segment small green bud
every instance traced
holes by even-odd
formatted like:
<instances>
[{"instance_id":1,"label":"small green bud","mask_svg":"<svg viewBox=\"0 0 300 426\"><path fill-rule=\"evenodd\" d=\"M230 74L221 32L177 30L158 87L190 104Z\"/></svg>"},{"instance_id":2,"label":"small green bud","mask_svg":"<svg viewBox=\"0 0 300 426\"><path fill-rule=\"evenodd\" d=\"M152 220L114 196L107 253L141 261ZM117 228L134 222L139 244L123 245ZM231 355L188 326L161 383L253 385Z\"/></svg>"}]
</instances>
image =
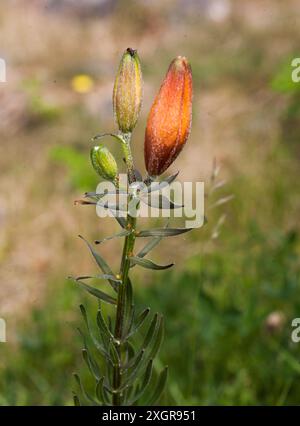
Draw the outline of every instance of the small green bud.
<instances>
[{"instance_id":1,"label":"small green bud","mask_svg":"<svg viewBox=\"0 0 300 426\"><path fill-rule=\"evenodd\" d=\"M113 107L116 120L120 131L124 133L130 133L135 126L140 112L142 101L142 89L143 83L140 62L136 50L128 48L123 55L119 67L118 72L116 76L113 93Z\"/></svg>"},{"instance_id":2,"label":"small green bud","mask_svg":"<svg viewBox=\"0 0 300 426\"><path fill-rule=\"evenodd\" d=\"M101 146L96 146L92 148L90 154L91 160L93 167L98 174L105 179L113 181L116 177L118 173L118 169L116 161L114 157L108 149L104 146L100 145Z\"/></svg>"}]
</instances>

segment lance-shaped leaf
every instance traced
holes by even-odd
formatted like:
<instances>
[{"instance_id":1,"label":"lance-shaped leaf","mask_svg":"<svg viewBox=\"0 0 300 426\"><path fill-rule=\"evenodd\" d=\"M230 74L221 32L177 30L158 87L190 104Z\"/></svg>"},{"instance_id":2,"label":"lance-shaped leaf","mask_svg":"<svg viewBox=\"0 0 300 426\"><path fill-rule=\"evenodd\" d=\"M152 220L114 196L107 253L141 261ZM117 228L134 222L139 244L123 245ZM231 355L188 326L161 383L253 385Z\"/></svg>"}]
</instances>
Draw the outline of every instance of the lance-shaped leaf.
<instances>
[{"instance_id":1,"label":"lance-shaped leaf","mask_svg":"<svg viewBox=\"0 0 300 426\"><path fill-rule=\"evenodd\" d=\"M96 384L96 388L95 390L96 396L100 402L101 402L106 406L111 405L110 402L109 397L105 389L104 384L105 377L101 377L99 381Z\"/></svg>"},{"instance_id":2,"label":"lance-shaped leaf","mask_svg":"<svg viewBox=\"0 0 300 426\"><path fill-rule=\"evenodd\" d=\"M103 302L109 303L115 305L116 303L116 299L96 288L90 286L81 281L75 279L71 277L69 277L83 289L92 295L99 299L105 301Z\"/></svg>"},{"instance_id":3,"label":"lance-shaped leaf","mask_svg":"<svg viewBox=\"0 0 300 426\"><path fill-rule=\"evenodd\" d=\"M103 202L99 200L97 201L91 201L79 200L75 200L75 202L74 202L77 206L78 204L83 205L95 205L111 211L113 214L114 215L119 212L124 212L124 216L127 211L127 207L126 204L120 205L122 204L114 204L110 203L107 201Z\"/></svg>"},{"instance_id":4,"label":"lance-shaped leaf","mask_svg":"<svg viewBox=\"0 0 300 426\"><path fill-rule=\"evenodd\" d=\"M144 405L151 406L156 404L164 390L167 381L168 373L168 368L167 365L161 373L160 373L156 387L155 387L153 392L151 395L144 404Z\"/></svg>"},{"instance_id":5,"label":"lance-shaped leaf","mask_svg":"<svg viewBox=\"0 0 300 426\"><path fill-rule=\"evenodd\" d=\"M153 371L153 362L151 359L148 363L144 376L143 380L140 387L133 397L133 398L128 401L128 405L132 405L137 401L139 400L146 390L151 380Z\"/></svg>"},{"instance_id":6,"label":"lance-shaped leaf","mask_svg":"<svg viewBox=\"0 0 300 426\"><path fill-rule=\"evenodd\" d=\"M132 370L128 376L123 382L122 386L118 389L119 393L123 391L131 385L132 385L140 373L140 372L143 367L143 360L145 352L145 350L142 350L138 355L133 366Z\"/></svg>"},{"instance_id":7,"label":"lance-shaped leaf","mask_svg":"<svg viewBox=\"0 0 300 426\"><path fill-rule=\"evenodd\" d=\"M159 244L163 237L164 236L159 236L157 237L153 237L140 251L137 255L137 257L141 257L142 258L144 257ZM169 225L168 221L165 227L166 228L168 228L168 223Z\"/></svg>"},{"instance_id":8,"label":"lance-shaped leaf","mask_svg":"<svg viewBox=\"0 0 300 426\"><path fill-rule=\"evenodd\" d=\"M112 211L111 212L112 214L121 227L124 229L126 228L126 219L121 213L121 216L118 212Z\"/></svg>"},{"instance_id":9,"label":"lance-shaped leaf","mask_svg":"<svg viewBox=\"0 0 300 426\"><path fill-rule=\"evenodd\" d=\"M100 378L100 371L99 367L97 363L92 357L88 351L87 347L86 349L82 349L82 354L83 358L87 365L91 373L95 379L99 380Z\"/></svg>"},{"instance_id":10,"label":"lance-shaped leaf","mask_svg":"<svg viewBox=\"0 0 300 426\"><path fill-rule=\"evenodd\" d=\"M125 231L121 231L121 232L109 237L107 237L101 240L95 240L95 244L100 244L104 242L112 239L117 238L123 237L128 235L132 232L129 230L123 230Z\"/></svg>"},{"instance_id":11,"label":"lance-shaped leaf","mask_svg":"<svg viewBox=\"0 0 300 426\"><path fill-rule=\"evenodd\" d=\"M96 385L96 389L95 390L96 396L100 402L105 403L105 398L103 390L103 387L104 377L102 377L97 381Z\"/></svg>"},{"instance_id":12,"label":"lance-shaped leaf","mask_svg":"<svg viewBox=\"0 0 300 426\"><path fill-rule=\"evenodd\" d=\"M179 205L174 203L165 196L161 194L153 196L141 196L141 199L145 204L155 208L162 209L167 209L172 210L183 207L183 205Z\"/></svg>"},{"instance_id":13,"label":"lance-shaped leaf","mask_svg":"<svg viewBox=\"0 0 300 426\"><path fill-rule=\"evenodd\" d=\"M120 285L122 281L116 277L112 275L106 274L102 274L100 275L96 275L90 276L88 275L76 277L76 280L95 279L108 280L110 280Z\"/></svg>"},{"instance_id":14,"label":"lance-shaped leaf","mask_svg":"<svg viewBox=\"0 0 300 426\"><path fill-rule=\"evenodd\" d=\"M104 334L108 341L109 341L112 339L114 339L114 337L110 331L108 326L105 321L102 314L101 309L99 309L97 313L97 324L102 333Z\"/></svg>"},{"instance_id":15,"label":"lance-shaped leaf","mask_svg":"<svg viewBox=\"0 0 300 426\"><path fill-rule=\"evenodd\" d=\"M167 237L174 236L188 232L195 228L154 228L147 230L143 230L136 232L136 237L151 237L149 236L158 237Z\"/></svg>"},{"instance_id":16,"label":"lance-shaped leaf","mask_svg":"<svg viewBox=\"0 0 300 426\"><path fill-rule=\"evenodd\" d=\"M128 338L136 333L144 323L150 311L150 308L147 308L141 312L138 316L133 327L127 337Z\"/></svg>"},{"instance_id":17,"label":"lance-shaped leaf","mask_svg":"<svg viewBox=\"0 0 300 426\"><path fill-rule=\"evenodd\" d=\"M155 313L151 322L147 333L145 337L144 341L142 345L142 348L147 349L153 338L157 327L159 318L158 313Z\"/></svg>"},{"instance_id":18,"label":"lance-shaped leaf","mask_svg":"<svg viewBox=\"0 0 300 426\"><path fill-rule=\"evenodd\" d=\"M76 373L73 374L73 375L81 391L83 396L87 401L87 402L92 404L93 405L97 405L97 403L89 394L85 389L78 374Z\"/></svg>"},{"instance_id":19,"label":"lance-shaped leaf","mask_svg":"<svg viewBox=\"0 0 300 426\"><path fill-rule=\"evenodd\" d=\"M81 312L88 331L88 333L93 343L96 348L103 356L107 358L108 354L106 350L100 342L95 336L90 327L90 326L86 311L83 305L81 303L80 308ZM86 340L84 334L80 331L82 330L78 329L83 339L83 340L85 347L86 349L87 347Z\"/></svg>"},{"instance_id":20,"label":"lance-shaped leaf","mask_svg":"<svg viewBox=\"0 0 300 426\"><path fill-rule=\"evenodd\" d=\"M167 269L173 266L175 264L173 263L165 265L160 265L156 264L150 260L141 258L139 257L129 257L130 261L132 265L138 265L143 267L147 269L158 270L162 270Z\"/></svg>"},{"instance_id":21,"label":"lance-shaped leaf","mask_svg":"<svg viewBox=\"0 0 300 426\"><path fill-rule=\"evenodd\" d=\"M156 313L153 317L146 335L143 342L141 346L141 349L135 357L129 360L129 362L122 368L126 369L131 368L134 366L138 359L140 359L141 353L144 353L149 347L149 346L152 342L154 336L156 332L158 323L158 314Z\"/></svg>"},{"instance_id":22,"label":"lance-shaped leaf","mask_svg":"<svg viewBox=\"0 0 300 426\"><path fill-rule=\"evenodd\" d=\"M162 239L164 237L153 237L140 251L139 253L138 251L137 257L143 258L144 257L153 249L157 246Z\"/></svg>"},{"instance_id":23,"label":"lance-shaped leaf","mask_svg":"<svg viewBox=\"0 0 300 426\"><path fill-rule=\"evenodd\" d=\"M84 193L84 197L87 198L94 198L98 199L102 198L107 195L126 195L128 194L126 190L116 188L112 191L105 190L102 192L88 192Z\"/></svg>"},{"instance_id":24,"label":"lance-shaped leaf","mask_svg":"<svg viewBox=\"0 0 300 426\"><path fill-rule=\"evenodd\" d=\"M163 340L164 334L164 321L162 315L159 319L159 321L155 338L151 349L149 355L148 354L149 359L154 359L158 352L161 346Z\"/></svg>"},{"instance_id":25,"label":"lance-shaped leaf","mask_svg":"<svg viewBox=\"0 0 300 426\"><path fill-rule=\"evenodd\" d=\"M120 358L117 350L115 344L115 340L113 339L112 338L109 344L109 354L110 352L112 362L114 366L120 366Z\"/></svg>"},{"instance_id":26,"label":"lance-shaped leaf","mask_svg":"<svg viewBox=\"0 0 300 426\"><path fill-rule=\"evenodd\" d=\"M103 258L103 257L98 254L93 248L90 243L86 240L80 235L78 236L86 243L90 250L96 262L104 274L111 275L113 276L114 275L111 269ZM108 280L112 287L117 293L118 290L118 286L115 282L110 279L108 279Z\"/></svg>"},{"instance_id":27,"label":"lance-shaped leaf","mask_svg":"<svg viewBox=\"0 0 300 426\"><path fill-rule=\"evenodd\" d=\"M159 182L153 182L151 179L150 181L150 185L148 186L148 190L149 194L151 192L158 191L171 184L177 177L179 173L179 171L176 172L176 173L168 177L163 181Z\"/></svg>"}]
</instances>

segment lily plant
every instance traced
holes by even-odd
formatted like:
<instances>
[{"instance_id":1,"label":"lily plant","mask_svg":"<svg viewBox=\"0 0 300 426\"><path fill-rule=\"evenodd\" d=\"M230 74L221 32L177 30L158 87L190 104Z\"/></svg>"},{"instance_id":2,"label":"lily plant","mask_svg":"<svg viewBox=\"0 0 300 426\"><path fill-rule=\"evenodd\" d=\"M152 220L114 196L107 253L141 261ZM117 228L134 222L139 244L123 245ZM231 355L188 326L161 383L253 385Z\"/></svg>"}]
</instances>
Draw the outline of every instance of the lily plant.
<instances>
[{"instance_id":1,"label":"lily plant","mask_svg":"<svg viewBox=\"0 0 300 426\"><path fill-rule=\"evenodd\" d=\"M154 405L159 401L167 380L168 368L164 368L158 374L155 369L153 363L162 343L164 332L163 316L155 312L152 316L149 308L140 310L135 307L133 296L133 287L130 276L134 266L155 270L169 269L173 264L161 265L155 263L147 258L148 253L156 247L164 237L172 237L190 231L192 228L173 228L168 226L144 230L137 227L137 215L128 207L131 203L139 210L141 200L157 208L164 208L166 203L173 208L177 208L175 204L161 195L157 198L150 196L155 192L176 179L177 173L159 182L158 178L174 161L186 143L190 133L192 112L192 77L191 68L186 58L179 56L172 61L158 93L152 105L146 125L144 150L147 175L144 179L135 168L131 146L132 134L137 122L142 103L143 82L140 61L136 51L129 48L123 54L116 77L113 92L113 109L118 129L117 133L103 133L92 138L97 145L92 148L90 154L91 164L100 177L114 185L116 194L125 196L125 202L113 205L105 201L108 191L89 192L78 203L100 206L112 213L121 228L117 234L94 242L101 245L104 241L117 237L124 239L119 270L115 273L93 245L84 239L100 270L100 275L72 278L80 287L98 300L98 310L95 320L91 320L84 305L80 306L85 326L81 333L83 341L82 355L94 381L94 392L87 391L78 374L74 375L79 388L73 393L75 405L103 405L107 406ZM123 188L119 178L117 161L107 147L99 143L107 135L114 137L120 145L126 166L129 188ZM88 283L90 278L106 280L111 287L110 294ZM146 239L146 245L136 253L135 244L137 239ZM102 309L105 303L113 306L111 315L106 314L107 310Z\"/></svg>"}]
</instances>

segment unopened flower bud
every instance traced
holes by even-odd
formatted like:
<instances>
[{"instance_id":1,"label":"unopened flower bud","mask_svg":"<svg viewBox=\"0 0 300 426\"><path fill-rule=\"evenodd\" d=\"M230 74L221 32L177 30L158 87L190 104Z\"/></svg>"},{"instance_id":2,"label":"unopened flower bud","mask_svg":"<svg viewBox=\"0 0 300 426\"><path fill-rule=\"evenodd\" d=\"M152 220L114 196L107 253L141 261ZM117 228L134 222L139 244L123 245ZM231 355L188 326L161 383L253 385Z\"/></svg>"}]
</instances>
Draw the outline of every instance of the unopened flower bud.
<instances>
[{"instance_id":1,"label":"unopened flower bud","mask_svg":"<svg viewBox=\"0 0 300 426\"><path fill-rule=\"evenodd\" d=\"M181 151L187 140L190 133L192 114L192 75L190 66L186 58L178 56L171 63L165 78L151 108L147 123L145 138L145 160L146 168L150 176L156 176L162 174L173 162Z\"/></svg>"},{"instance_id":2,"label":"unopened flower bud","mask_svg":"<svg viewBox=\"0 0 300 426\"><path fill-rule=\"evenodd\" d=\"M101 146L96 146L92 148L90 154L91 160L93 167L98 174L102 177L107 180L114 181L118 173L118 169L116 161L114 157L108 149L104 146L100 145Z\"/></svg>"},{"instance_id":3,"label":"unopened flower bud","mask_svg":"<svg viewBox=\"0 0 300 426\"><path fill-rule=\"evenodd\" d=\"M135 126L140 112L142 100L142 76L139 58L135 50L128 48L123 55L119 67L114 86L113 95L113 108L117 123L120 131L124 133L130 133Z\"/></svg>"}]
</instances>

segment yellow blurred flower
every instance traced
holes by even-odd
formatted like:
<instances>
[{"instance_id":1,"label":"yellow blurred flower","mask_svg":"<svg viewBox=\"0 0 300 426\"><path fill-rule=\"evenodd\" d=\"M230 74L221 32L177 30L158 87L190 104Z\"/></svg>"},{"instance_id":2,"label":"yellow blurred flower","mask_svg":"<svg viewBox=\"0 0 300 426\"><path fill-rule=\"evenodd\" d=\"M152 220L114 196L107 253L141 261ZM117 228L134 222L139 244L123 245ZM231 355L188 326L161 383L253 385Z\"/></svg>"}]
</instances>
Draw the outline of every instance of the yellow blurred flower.
<instances>
[{"instance_id":1,"label":"yellow blurred flower","mask_svg":"<svg viewBox=\"0 0 300 426\"><path fill-rule=\"evenodd\" d=\"M71 81L71 85L73 90L78 93L86 93L90 92L94 84L94 81L89 75L85 74L80 74L74 76Z\"/></svg>"}]
</instances>

